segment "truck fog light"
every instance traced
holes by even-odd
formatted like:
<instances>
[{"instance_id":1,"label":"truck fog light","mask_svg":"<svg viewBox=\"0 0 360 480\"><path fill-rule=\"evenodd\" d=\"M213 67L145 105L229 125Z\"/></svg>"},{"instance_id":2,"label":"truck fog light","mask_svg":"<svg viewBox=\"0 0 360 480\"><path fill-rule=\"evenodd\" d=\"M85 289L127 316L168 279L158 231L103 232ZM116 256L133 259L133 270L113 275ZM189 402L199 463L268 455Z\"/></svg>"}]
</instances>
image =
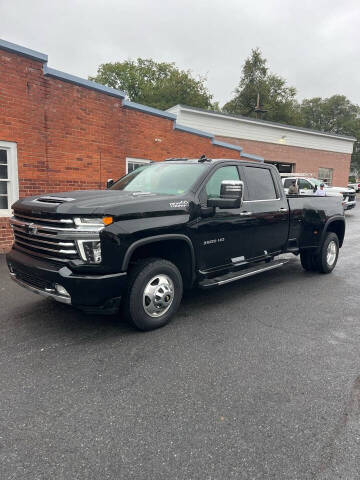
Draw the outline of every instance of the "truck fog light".
<instances>
[{"instance_id":1,"label":"truck fog light","mask_svg":"<svg viewBox=\"0 0 360 480\"><path fill-rule=\"evenodd\" d=\"M63 296L70 297L70 295L66 289L61 285L56 283L54 286L55 288L55 290L58 294Z\"/></svg>"},{"instance_id":2,"label":"truck fog light","mask_svg":"<svg viewBox=\"0 0 360 480\"><path fill-rule=\"evenodd\" d=\"M80 253L83 260L89 263L93 263L97 264L101 262L102 260L101 248L101 244L99 240L92 241L84 240L78 240L79 249Z\"/></svg>"}]
</instances>

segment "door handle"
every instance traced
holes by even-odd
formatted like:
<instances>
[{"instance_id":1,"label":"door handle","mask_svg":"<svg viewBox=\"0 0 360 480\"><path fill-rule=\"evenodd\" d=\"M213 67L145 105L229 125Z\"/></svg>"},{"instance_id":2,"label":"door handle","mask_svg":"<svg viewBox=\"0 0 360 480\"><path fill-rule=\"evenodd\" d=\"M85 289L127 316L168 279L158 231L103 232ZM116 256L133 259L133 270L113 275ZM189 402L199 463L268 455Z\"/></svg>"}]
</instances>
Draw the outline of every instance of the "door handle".
<instances>
[{"instance_id":1,"label":"door handle","mask_svg":"<svg viewBox=\"0 0 360 480\"><path fill-rule=\"evenodd\" d=\"M281 207L280 210L280 212L288 212L288 209L283 207Z\"/></svg>"},{"instance_id":2,"label":"door handle","mask_svg":"<svg viewBox=\"0 0 360 480\"><path fill-rule=\"evenodd\" d=\"M245 212L240 212L240 215L243 216L248 216L252 215L252 212L244 211Z\"/></svg>"}]
</instances>

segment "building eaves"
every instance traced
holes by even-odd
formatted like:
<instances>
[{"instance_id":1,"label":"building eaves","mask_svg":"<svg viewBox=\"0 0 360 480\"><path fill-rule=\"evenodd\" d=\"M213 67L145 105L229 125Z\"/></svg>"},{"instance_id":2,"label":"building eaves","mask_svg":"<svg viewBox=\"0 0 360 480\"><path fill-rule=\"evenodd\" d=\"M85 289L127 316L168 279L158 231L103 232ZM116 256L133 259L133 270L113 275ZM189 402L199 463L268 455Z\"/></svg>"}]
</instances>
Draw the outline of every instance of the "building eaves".
<instances>
[{"instance_id":1,"label":"building eaves","mask_svg":"<svg viewBox=\"0 0 360 480\"><path fill-rule=\"evenodd\" d=\"M217 140L213 134L182 125L177 123L175 114L129 101L125 99L125 93L113 88L105 86L96 82L89 80L48 67L47 63L49 59L47 55L0 39L0 49L21 55L23 56L43 63L43 72L45 77L51 77L86 88L97 91L110 96L117 97L122 99L122 105L124 108L136 110L146 114L152 115L168 119L173 121L173 129L203 137L210 139L212 145L234 150L241 154L243 147L229 143ZM247 156L247 154L242 154L248 158L254 158L257 156ZM255 158L261 161L261 157ZM183 107L180 108L189 108Z\"/></svg>"},{"instance_id":2,"label":"building eaves","mask_svg":"<svg viewBox=\"0 0 360 480\"><path fill-rule=\"evenodd\" d=\"M28 58L45 63L48 61L48 56L45 54L27 48L7 41L0 39L0 49L13 53L16 53Z\"/></svg>"},{"instance_id":3,"label":"building eaves","mask_svg":"<svg viewBox=\"0 0 360 480\"><path fill-rule=\"evenodd\" d=\"M302 127L280 123L275 122L266 120L262 120L235 114L229 114L222 112L207 110L196 107L187 106L187 105L178 104L171 108L179 107L180 110L193 111L203 114L211 116L216 116L242 121L244 122L258 124L266 126L272 126L277 128L282 129L297 131L317 135L336 138L341 139L347 141L355 142L357 138L346 135L338 134Z\"/></svg>"},{"instance_id":4,"label":"building eaves","mask_svg":"<svg viewBox=\"0 0 360 480\"><path fill-rule=\"evenodd\" d=\"M125 93L113 88L105 86L96 82L78 77L61 71L50 68L45 64L43 68L44 75L59 79L66 82L97 91L112 96L121 98L125 98Z\"/></svg>"}]
</instances>

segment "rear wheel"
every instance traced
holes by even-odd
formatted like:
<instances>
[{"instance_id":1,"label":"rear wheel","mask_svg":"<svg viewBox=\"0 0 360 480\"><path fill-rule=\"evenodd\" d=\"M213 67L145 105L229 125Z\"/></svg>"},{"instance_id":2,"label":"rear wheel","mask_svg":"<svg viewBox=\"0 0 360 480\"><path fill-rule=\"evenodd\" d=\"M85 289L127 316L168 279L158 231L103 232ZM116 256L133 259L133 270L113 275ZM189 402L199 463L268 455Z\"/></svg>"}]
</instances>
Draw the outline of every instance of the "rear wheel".
<instances>
[{"instance_id":1,"label":"rear wheel","mask_svg":"<svg viewBox=\"0 0 360 480\"><path fill-rule=\"evenodd\" d=\"M326 236L319 253L316 256L316 261L318 269L321 273L330 273L335 267L338 259L339 251L339 243L338 236L333 232L329 232Z\"/></svg>"},{"instance_id":2,"label":"rear wheel","mask_svg":"<svg viewBox=\"0 0 360 480\"><path fill-rule=\"evenodd\" d=\"M331 273L336 265L339 253L339 241L337 235L333 232L329 232L326 236L320 249L319 253L314 253L310 250L301 252L300 256L301 258L301 263L304 269L310 271L317 271L323 273Z\"/></svg>"},{"instance_id":3,"label":"rear wheel","mask_svg":"<svg viewBox=\"0 0 360 480\"><path fill-rule=\"evenodd\" d=\"M166 260L157 258L139 260L134 266L130 273L128 293L125 300L125 305L126 311L132 322L138 329L145 331L155 329L163 326L168 323L177 310L181 301L183 290L182 277L177 267L172 263Z\"/></svg>"}]
</instances>

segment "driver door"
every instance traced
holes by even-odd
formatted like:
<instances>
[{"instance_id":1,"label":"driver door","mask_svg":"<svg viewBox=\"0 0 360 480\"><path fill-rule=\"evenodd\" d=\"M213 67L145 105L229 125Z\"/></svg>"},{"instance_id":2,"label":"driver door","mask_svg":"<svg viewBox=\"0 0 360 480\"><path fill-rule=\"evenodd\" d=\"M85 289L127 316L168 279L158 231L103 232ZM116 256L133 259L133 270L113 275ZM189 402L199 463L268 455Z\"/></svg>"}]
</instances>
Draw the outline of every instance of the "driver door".
<instances>
[{"instance_id":1,"label":"driver door","mask_svg":"<svg viewBox=\"0 0 360 480\"><path fill-rule=\"evenodd\" d=\"M252 242L251 238L252 222L248 215L244 214L244 210L241 206L240 208L215 209L214 214L205 218L201 217L197 223L193 227L200 269L204 271L222 267L226 268L249 258L251 251L250 247ZM240 180L240 168L236 165L226 165L218 168L208 180L199 195L201 205L205 207L209 198L220 198L221 182L225 180Z\"/></svg>"}]
</instances>

